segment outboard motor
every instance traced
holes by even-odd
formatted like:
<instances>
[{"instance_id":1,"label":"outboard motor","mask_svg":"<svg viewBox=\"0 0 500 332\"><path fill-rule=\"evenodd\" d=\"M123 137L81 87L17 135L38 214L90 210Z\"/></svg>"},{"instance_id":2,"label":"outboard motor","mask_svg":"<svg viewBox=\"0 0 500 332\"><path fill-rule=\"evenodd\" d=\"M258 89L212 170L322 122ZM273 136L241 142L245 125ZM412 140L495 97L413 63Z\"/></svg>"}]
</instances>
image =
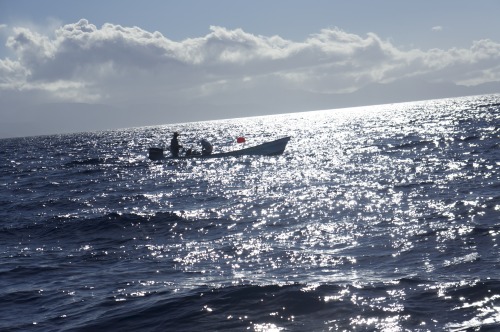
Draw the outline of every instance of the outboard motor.
<instances>
[{"instance_id":1,"label":"outboard motor","mask_svg":"<svg viewBox=\"0 0 500 332\"><path fill-rule=\"evenodd\" d=\"M158 160L163 159L164 156L163 153L164 150L161 148L160 148L153 147L149 148L149 159L154 160Z\"/></svg>"}]
</instances>

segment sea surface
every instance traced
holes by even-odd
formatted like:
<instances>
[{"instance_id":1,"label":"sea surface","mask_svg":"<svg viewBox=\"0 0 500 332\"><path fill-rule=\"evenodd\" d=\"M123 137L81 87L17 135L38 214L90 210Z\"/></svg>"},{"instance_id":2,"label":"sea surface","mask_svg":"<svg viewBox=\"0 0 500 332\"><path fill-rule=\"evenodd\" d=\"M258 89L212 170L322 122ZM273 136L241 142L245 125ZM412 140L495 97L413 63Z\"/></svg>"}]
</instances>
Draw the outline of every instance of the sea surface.
<instances>
[{"instance_id":1,"label":"sea surface","mask_svg":"<svg viewBox=\"0 0 500 332\"><path fill-rule=\"evenodd\" d=\"M500 95L478 96L281 115L106 131L0 140L0 331L500 331ZM292 137L283 155L274 157L249 156L236 158L150 161L147 156L149 146L166 146L175 130L181 132L180 140L184 147L198 147L203 136L213 143L215 152L239 149L286 136ZM239 136L247 138L244 146L235 142Z\"/></svg>"}]
</instances>

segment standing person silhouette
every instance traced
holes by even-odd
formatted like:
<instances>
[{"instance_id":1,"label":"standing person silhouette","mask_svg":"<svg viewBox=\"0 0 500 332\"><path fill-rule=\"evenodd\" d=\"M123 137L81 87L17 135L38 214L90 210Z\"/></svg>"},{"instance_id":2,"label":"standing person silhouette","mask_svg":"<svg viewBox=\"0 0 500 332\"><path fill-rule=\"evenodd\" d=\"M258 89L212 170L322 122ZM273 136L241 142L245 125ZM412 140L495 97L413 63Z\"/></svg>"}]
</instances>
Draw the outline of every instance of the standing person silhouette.
<instances>
[{"instance_id":1,"label":"standing person silhouette","mask_svg":"<svg viewBox=\"0 0 500 332\"><path fill-rule=\"evenodd\" d=\"M173 137L171 140L170 146L170 150L173 156L173 157L177 158L179 155L179 149L183 147L179 144L178 138L179 134L178 132L174 132Z\"/></svg>"}]
</instances>

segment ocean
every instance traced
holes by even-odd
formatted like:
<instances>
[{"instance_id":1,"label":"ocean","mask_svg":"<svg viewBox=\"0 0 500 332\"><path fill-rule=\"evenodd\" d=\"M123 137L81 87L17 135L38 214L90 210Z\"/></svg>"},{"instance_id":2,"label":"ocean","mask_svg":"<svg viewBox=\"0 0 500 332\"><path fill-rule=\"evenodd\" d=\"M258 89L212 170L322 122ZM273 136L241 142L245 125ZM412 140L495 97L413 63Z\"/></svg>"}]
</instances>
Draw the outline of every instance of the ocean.
<instances>
[{"instance_id":1,"label":"ocean","mask_svg":"<svg viewBox=\"0 0 500 332\"><path fill-rule=\"evenodd\" d=\"M290 114L61 135L0 139L0 331L500 331L500 95L477 96ZM239 149L290 135L291 139L283 155L271 157L252 156L205 159L150 161L147 153L150 146L166 146L175 130L181 133L180 140L184 147L198 147L201 137L213 142L215 152ZM247 138L243 146L235 141L240 136Z\"/></svg>"}]
</instances>

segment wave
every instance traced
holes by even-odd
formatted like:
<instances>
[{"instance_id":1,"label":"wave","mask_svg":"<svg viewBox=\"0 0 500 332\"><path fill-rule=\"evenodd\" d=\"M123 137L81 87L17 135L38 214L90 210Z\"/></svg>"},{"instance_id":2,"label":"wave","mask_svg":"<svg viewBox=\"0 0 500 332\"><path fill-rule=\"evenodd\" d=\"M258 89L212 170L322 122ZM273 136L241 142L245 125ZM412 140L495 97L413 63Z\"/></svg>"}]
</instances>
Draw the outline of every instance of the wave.
<instances>
[{"instance_id":1,"label":"wave","mask_svg":"<svg viewBox=\"0 0 500 332\"><path fill-rule=\"evenodd\" d=\"M156 301L150 306L131 312L125 308L105 314L89 325L85 324L76 327L76 331L97 330L162 330L170 328L181 331L232 330L243 330L249 328L258 323L277 324L281 326L285 323L289 327L296 328L308 326L316 328L324 324L316 318L329 314L332 306L341 306L344 311L355 310L355 305L347 303L337 304L333 302L329 303L317 295L329 292L336 292L340 291L340 286L320 286L321 290L305 291L305 285L296 284L280 286L276 285L258 286L250 285L229 287L213 289L205 288L181 297ZM310 324L295 323L295 317L305 318L309 315ZM103 304L104 310L107 304Z\"/></svg>"},{"instance_id":2,"label":"wave","mask_svg":"<svg viewBox=\"0 0 500 332\"><path fill-rule=\"evenodd\" d=\"M102 164L106 162L108 160L105 158L88 158L86 159L76 160L66 163L66 166L70 166L89 165L93 165Z\"/></svg>"},{"instance_id":3,"label":"wave","mask_svg":"<svg viewBox=\"0 0 500 332\"><path fill-rule=\"evenodd\" d=\"M434 141L424 140L416 139L418 140L410 141L404 142L406 141L404 141L394 146L389 146L389 150L408 150L421 149L426 147L433 146L434 148L435 144Z\"/></svg>"},{"instance_id":4,"label":"wave","mask_svg":"<svg viewBox=\"0 0 500 332\"><path fill-rule=\"evenodd\" d=\"M83 242L106 238L115 239L133 238L136 234L138 227L144 227L156 225L163 228L169 224L184 220L176 214L171 212L159 212L152 215L126 214L112 212L105 215L93 218L85 219L69 216L54 217L29 224L13 225L0 229L0 240L12 243L12 239L35 241L59 240L68 241L78 239Z\"/></svg>"},{"instance_id":5,"label":"wave","mask_svg":"<svg viewBox=\"0 0 500 332\"><path fill-rule=\"evenodd\" d=\"M74 327L76 331L97 330L155 330L174 329L178 331L235 330L257 329L258 326L267 326L285 330L298 331L307 330L320 331L335 327L350 330L355 325L362 330L382 330L390 328L395 314L411 318L397 322L401 328L412 330L424 322L427 326L439 328L436 323L444 325L442 317L436 317L435 313L456 312L456 317L477 314L476 309L464 306L457 308L457 301L450 301L448 297L442 296L443 292L453 299L462 299L462 303L472 303L489 299L490 305L494 305L496 300L491 295L500 292L500 280L462 282L450 285L423 279L402 278L391 283L381 283L361 285L340 284L336 285L327 284L313 286L299 283L283 285L247 285L197 289L185 295L176 297L166 293L153 295L148 304L135 307L134 300L124 307L108 302L102 303L98 310L104 312L99 318L90 322L83 322Z\"/></svg>"}]
</instances>

